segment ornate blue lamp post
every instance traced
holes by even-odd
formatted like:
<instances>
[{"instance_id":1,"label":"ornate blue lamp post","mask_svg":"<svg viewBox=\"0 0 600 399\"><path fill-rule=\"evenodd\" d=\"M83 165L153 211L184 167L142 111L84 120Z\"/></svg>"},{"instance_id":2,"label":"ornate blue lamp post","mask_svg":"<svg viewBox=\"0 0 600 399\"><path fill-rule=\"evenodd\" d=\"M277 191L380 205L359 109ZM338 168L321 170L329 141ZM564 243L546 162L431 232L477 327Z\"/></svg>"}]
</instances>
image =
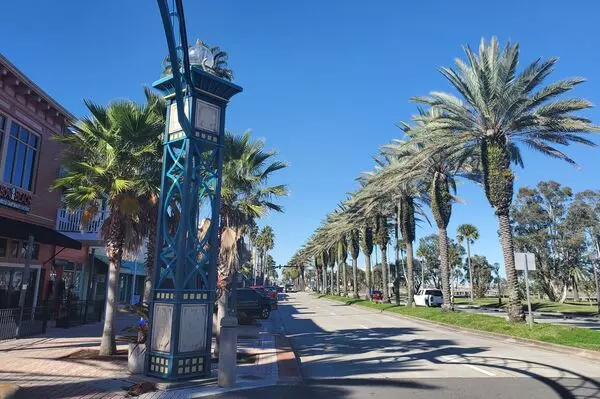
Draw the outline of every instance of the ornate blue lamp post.
<instances>
[{"instance_id":1,"label":"ornate blue lamp post","mask_svg":"<svg viewBox=\"0 0 600 399\"><path fill-rule=\"evenodd\" d=\"M149 336L148 375L171 380L186 379L210 375L212 320L215 297L220 203L221 173L223 158L225 111L229 98L240 92L242 88L216 76L211 71L213 60L209 49L200 42L188 49L181 0L174 2L177 10L169 10L167 0L158 0L167 38L173 74L156 81L153 86L163 92L167 101L166 127L164 137L163 167L156 251L156 261L153 279L154 286L151 305L151 328ZM179 25L179 45L176 45L174 23Z\"/></svg>"}]
</instances>

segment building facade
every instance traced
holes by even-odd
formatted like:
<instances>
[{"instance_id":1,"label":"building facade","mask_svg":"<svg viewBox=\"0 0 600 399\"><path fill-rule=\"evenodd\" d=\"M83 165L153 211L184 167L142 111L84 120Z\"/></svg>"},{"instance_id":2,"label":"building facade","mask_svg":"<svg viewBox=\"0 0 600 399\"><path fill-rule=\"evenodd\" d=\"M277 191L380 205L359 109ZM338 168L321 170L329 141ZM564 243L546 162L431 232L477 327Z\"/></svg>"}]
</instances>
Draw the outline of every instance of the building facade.
<instances>
[{"instance_id":1,"label":"building facade","mask_svg":"<svg viewBox=\"0 0 600 399\"><path fill-rule=\"evenodd\" d=\"M34 306L52 293L52 280L62 279L61 270L54 268L57 252L78 259L85 259L87 251L79 242L55 231L57 209L60 205L61 193L49 189L58 174L61 165L58 156L61 146L50 138L56 134L66 134L68 125L75 119L71 114L28 78L7 59L0 54L0 308L17 307L21 289L27 291L25 306ZM25 273L26 245L28 238L33 237L34 243L29 271L29 281L23 281Z\"/></svg>"}]
</instances>

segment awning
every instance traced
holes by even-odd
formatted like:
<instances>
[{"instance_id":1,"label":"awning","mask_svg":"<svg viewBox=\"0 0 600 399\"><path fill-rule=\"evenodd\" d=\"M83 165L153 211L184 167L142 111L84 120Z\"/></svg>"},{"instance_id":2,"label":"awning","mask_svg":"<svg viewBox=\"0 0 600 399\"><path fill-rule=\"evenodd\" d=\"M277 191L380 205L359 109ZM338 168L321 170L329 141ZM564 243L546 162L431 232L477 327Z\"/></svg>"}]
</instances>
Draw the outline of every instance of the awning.
<instances>
[{"instance_id":1,"label":"awning","mask_svg":"<svg viewBox=\"0 0 600 399\"><path fill-rule=\"evenodd\" d=\"M54 245L66 248L77 249L81 249L82 246L80 242L49 228L0 216L0 236L24 240L28 239L29 235L33 235L35 241L43 244Z\"/></svg>"},{"instance_id":2,"label":"awning","mask_svg":"<svg viewBox=\"0 0 600 399\"><path fill-rule=\"evenodd\" d=\"M128 274L142 276L146 275L145 262L136 262L124 259L122 259L121 262L120 274ZM96 254L95 257L99 260L104 263L108 266L109 265L109 261L108 257L104 255L100 255Z\"/></svg>"}]
</instances>

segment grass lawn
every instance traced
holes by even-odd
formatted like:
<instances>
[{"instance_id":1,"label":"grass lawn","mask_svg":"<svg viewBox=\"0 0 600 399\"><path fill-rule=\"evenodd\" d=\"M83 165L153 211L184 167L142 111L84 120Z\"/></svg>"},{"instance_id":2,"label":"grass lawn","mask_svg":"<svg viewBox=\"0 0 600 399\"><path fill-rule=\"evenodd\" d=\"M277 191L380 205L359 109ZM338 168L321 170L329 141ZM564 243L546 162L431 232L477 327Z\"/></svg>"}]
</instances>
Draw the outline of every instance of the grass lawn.
<instances>
[{"instance_id":1,"label":"grass lawn","mask_svg":"<svg viewBox=\"0 0 600 399\"><path fill-rule=\"evenodd\" d=\"M509 323L502 318L463 312L444 312L437 308L431 308L421 307L409 308L392 304L381 304L359 299L353 299L337 296L327 295L322 297L350 304L399 314L433 321L455 326L496 333L517 337L570 346L589 350L600 351L600 332L589 329L568 327L548 324L535 324L533 328L524 323Z\"/></svg>"},{"instance_id":2,"label":"grass lawn","mask_svg":"<svg viewBox=\"0 0 600 399\"><path fill-rule=\"evenodd\" d=\"M591 306L588 302L569 302L561 303L548 301L546 300L532 299L532 310L542 312L557 312L575 315L593 315L598 313L598 309L594 301ZM469 304L496 308L500 306L496 297L491 297L489 298L477 298L474 302L470 302L469 298L455 298L455 304ZM503 298L501 307L504 308L507 302L507 298ZM526 307L526 303L524 303L524 307Z\"/></svg>"}]
</instances>

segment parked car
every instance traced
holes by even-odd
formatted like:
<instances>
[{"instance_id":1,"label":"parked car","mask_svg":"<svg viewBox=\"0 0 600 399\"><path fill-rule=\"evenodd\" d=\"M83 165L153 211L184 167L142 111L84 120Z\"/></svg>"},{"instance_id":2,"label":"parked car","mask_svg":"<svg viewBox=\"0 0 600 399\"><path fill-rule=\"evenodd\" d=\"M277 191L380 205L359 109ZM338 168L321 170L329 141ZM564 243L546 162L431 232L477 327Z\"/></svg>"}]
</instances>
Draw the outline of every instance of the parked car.
<instances>
[{"instance_id":1,"label":"parked car","mask_svg":"<svg viewBox=\"0 0 600 399\"><path fill-rule=\"evenodd\" d=\"M428 306L426 307L441 306L443 303L443 295L441 290L437 289L421 289L414 297L414 301L417 306Z\"/></svg>"},{"instance_id":2,"label":"parked car","mask_svg":"<svg viewBox=\"0 0 600 399\"><path fill-rule=\"evenodd\" d=\"M284 291L284 287L280 286L276 286L276 289L278 293L283 293Z\"/></svg>"},{"instance_id":3,"label":"parked car","mask_svg":"<svg viewBox=\"0 0 600 399\"><path fill-rule=\"evenodd\" d=\"M291 293L295 292L294 287L292 284L286 284L285 287L285 292Z\"/></svg>"},{"instance_id":4,"label":"parked car","mask_svg":"<svg viewBox=\"0 0 600 399\"><path fill-rule=\"evenodd\" d=\"M238 314L251 318L269 319L272 308L271 299L254 289L244 288L237 289L237 308Z\"/></svg>"},{"instance_id":5,"label":"parked car","mask_svg":"<svg viewBox=\"0 0 600 399\"><path fill-rule=\"evenodd\" d=\"M275 310L278 306L277 301L278 300L277 295L278 295L276 290L273 290L269 288L271 287L257 286L251 286L250 289L252 289L260 293L265 296L270 300L271 306L271 310Z\"/></svg>"}]
</instances>

